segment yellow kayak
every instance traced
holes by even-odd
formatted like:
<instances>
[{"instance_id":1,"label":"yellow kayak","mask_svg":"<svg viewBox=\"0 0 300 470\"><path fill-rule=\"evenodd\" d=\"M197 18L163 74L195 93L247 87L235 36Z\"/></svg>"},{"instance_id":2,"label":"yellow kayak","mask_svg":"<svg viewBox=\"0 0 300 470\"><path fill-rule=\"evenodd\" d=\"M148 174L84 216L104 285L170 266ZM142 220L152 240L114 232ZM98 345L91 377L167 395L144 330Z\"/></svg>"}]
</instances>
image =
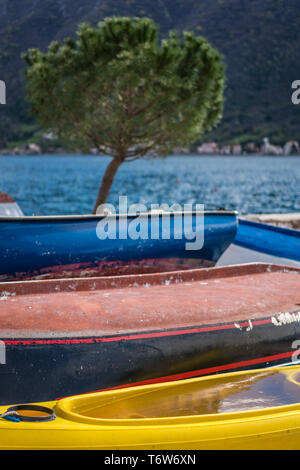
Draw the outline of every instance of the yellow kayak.
<instances>
[{"instance_id":1,"label":"yellow kayak","mask_svg":"<svg viewBox=\"0 0 300 470\"><path fill-rule=\"evenodd\" d=\"M107 391L65 398L55 402L49 402L30 405L7 407L0 407L0 449L103 449L108 450L127 449L201 449L300 449L300 366L289 366L261 370L237 372L180 381Z\"/></svg>"}]
</instances>

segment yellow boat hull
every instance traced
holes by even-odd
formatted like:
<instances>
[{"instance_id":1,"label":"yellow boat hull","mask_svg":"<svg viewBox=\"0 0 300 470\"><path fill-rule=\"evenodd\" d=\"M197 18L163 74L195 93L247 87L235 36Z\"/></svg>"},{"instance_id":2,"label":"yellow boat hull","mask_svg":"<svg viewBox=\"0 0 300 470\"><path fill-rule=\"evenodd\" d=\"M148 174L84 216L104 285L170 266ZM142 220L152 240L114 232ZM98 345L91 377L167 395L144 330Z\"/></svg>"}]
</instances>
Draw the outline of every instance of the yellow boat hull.
<instances>
[{"instance_id":1,"label":"yellow boat hull","mask_svg":"<svg viewBox=\"0 0 300 470\"><path fill-rule=\"evenodd\" d=\"M287 367L219 375L168 383L103 392L66 398L56 402L48 402L40 404L55 410L56 419L48 422L14 422L0 419L0 449L56 449L151 450L156 449L185 450L300 450L300 387L297 382L300 377L300 366ZM264 407L259 407L261 398L255 399L256 395L262 397L262 383L267 384L267 388L272 384L280 390L282 404L277 406L267 406L275 403L279 396L269 398L264 401ZM0 414L5 413L7 406L0 408ZM245 400L251 404L245 409ZM250 391L254 393L252 400ZM243 408L239 412L238 405Z\"/></svg>"}]
</instances>

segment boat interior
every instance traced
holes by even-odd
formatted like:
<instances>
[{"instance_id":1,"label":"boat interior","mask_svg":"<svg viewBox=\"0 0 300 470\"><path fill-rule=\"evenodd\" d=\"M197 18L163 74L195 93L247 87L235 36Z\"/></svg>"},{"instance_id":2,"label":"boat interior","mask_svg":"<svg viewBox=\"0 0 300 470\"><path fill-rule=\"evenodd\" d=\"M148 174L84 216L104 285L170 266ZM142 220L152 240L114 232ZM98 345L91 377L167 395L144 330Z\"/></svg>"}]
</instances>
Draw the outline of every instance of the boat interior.
<instances>
[{"instance_id":1,"label":"boat interior","mask_svg":"<svg viewBox=\"0 0 300 470\"><path fill-rule=\"evenodd\" d=\"M289 366L281 368L273 368L248 372L244 371L238 374L231 373L156 385L147 385L142 387L97 393L66 398L59 401L56 406L56 414L73 421L81 421L95 424L106 421L134 421L140 424L146 420L195 417L212 415L247 412L270 409L290 405L295 405L299 403L300 366Z\"/></svg>"}]
</instances>

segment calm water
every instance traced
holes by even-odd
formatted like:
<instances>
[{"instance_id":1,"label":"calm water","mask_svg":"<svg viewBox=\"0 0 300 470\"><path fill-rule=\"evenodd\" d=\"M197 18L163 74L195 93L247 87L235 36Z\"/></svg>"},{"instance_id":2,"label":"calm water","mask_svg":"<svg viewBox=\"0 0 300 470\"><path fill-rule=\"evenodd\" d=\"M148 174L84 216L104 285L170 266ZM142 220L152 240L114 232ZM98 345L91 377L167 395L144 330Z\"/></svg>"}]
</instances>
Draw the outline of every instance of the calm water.
<instances>
[{"instance_id":1,"label":"calm water","mask_svg":"<svg viewBox=\"0 0 300 470\"><path fill-rule=\"evenodd\" d=\"M264 371L260 373L240 375L230 379L211 378L205 382L197 381L190 382L179 385L173 384L171 388L157 389L138 396L134 394L129 398L112 400L104 406L101 400L97 407L97 399L94 399L94 406L89 408L84 414L90 417L112 419L119 419L150 418L184 416L221 413L263 409L299 403L300 392L299 381L299 371L287 368L282 371Z\"/></svg>"},{"instance_id":2,"label":"calm water","mask_svg":"<svg viewBox=\"0 0 300 470\"><path fill-rule=\"evenodd\" d=\"M149 205L153 203L204 203L207 210L221 207L237 210L241 213L300 212L300 157L222 157L176 156L163 159L146 159L124 164L118 171L108 201L117 205L119 195L127 195L129 204L142 203ZM71 214L82 214L91 212L102 176L109 161L108 157L82 156L12 156L6 157L0 156L0 189L14 197L26 215Z\"/></svg>"}]
</instances>

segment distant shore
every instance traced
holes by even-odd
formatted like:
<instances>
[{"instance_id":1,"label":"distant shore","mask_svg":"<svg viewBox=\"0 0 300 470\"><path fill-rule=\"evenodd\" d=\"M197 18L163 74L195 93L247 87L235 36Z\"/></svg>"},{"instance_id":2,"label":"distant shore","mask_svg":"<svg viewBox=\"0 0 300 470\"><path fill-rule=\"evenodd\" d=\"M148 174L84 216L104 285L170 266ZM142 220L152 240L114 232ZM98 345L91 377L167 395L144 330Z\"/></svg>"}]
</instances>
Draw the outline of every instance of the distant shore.
<instances>
[{"instance_id":1,"label":"distant shore","mask_svg":"<svg viewBox=\"0 0 300 470\"><path fill-rule=\"evenodd\" d=\"M271 144L267 137L263 139L261 146L254 142L248 142L244 145L238 144L224 144L213 142L205 142L197 147L174 148L173 155L226 156L294 156L300 156L300 146L297 140L288 141L282 146ZM50 139L46 139L42 145L35 143L24 144L10 148L6 148L0 149L0 156L20 155L24 156L29 155L72 155L77 154L82 155L81 151L71 151L62 147L53 144ZM102 155L94 148L92 148L86 153L92 155ZM149 156L157 156L154 154L149 154Z\"/></svg>"},{"instance_id":2,"label":"distant shore","mask_svg":"<svg viewBox=\"0 0 300 470\"><path fill-rule=\"evenodd\" d=\"M52 151L38 152L31 152L27 150L20 152L16 152L6 149L2 149L4 150L0 150L0 157L15 156L23 156L21 157L34 156L48 157L55 156L79 156L88 155L97 157L102 156L110 157L108 155L99 153L89 152L84 153L78 152L71 152L67 150ZM210 158L219 157L251 157L278 157L300 157L300 153L282 154L278 155L262 153L248 153L234 154L212 153L198 153L192 150L182 153L178 152L170 154L169 156L176 157L188 156L203 157L212 157ZM159 155L149 154L143 157L143 159L159 158Z\"/></svg>"}]
</instances>

